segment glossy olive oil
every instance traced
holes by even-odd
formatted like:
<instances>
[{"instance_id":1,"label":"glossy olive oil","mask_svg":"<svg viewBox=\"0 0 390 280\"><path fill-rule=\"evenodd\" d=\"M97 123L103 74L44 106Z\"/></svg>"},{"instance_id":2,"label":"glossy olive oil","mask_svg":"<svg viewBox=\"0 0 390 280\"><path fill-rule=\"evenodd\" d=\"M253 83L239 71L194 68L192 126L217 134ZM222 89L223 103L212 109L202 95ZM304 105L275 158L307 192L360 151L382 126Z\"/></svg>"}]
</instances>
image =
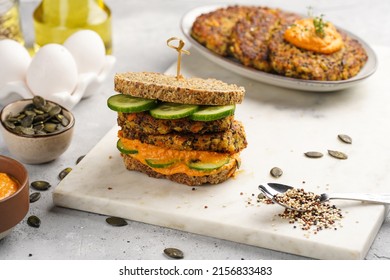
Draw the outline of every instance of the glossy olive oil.
<instances>
[{"instance_id":1,"label":"glossy olive oil","mask_svg":"<svg viewBox=\"0 0 390 280\"><path fill-rule=\"evenodd\" d=\"M98 33L103 40L105 45L107 54L112 53L111 17L111 10L104 4L103 0L43 0L34 12L33 16L34 20L35 36L35 42L34 46L35 50L44 45L50 43L57 43L61 44L73 33L82 29L89 29Z\"/></svg>"}]
</instances>

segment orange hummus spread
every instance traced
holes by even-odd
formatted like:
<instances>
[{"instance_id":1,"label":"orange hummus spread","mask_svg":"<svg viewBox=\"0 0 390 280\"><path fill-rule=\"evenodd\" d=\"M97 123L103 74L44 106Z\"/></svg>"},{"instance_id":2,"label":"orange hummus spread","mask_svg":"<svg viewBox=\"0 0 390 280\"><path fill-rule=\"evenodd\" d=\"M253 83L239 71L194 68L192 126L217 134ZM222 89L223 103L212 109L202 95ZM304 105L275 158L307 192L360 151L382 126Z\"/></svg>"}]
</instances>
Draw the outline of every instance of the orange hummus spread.
<instances>
[{"instance_id":1,"label":"orange hummus spread","mask_svg":"<svg viewBox=\"0 0 390 280\"><path fill-rule=\"evenodd\" d=\"M0 200L4 199L9 196L10 196L16 192L18 188L18 183L14 180L8 175L5 173L1 173L0 171Z\"/></svg>"},{"instance_id":2,"label":"orange hummus spread","mask_svg":"<svg viewBox=\"0 0 390 280\"><path fill-rule=\"evenodd\" d=\"M314 18L308 18L304 19L298 20L285 31L284 35L284 39L290 43L300 48L320 53L326 54L330 54L339 51L343 46L343 42L342 38L340 34L332 23L328 22L324 23L322 19Z\"/></svg>"}]
</instances>

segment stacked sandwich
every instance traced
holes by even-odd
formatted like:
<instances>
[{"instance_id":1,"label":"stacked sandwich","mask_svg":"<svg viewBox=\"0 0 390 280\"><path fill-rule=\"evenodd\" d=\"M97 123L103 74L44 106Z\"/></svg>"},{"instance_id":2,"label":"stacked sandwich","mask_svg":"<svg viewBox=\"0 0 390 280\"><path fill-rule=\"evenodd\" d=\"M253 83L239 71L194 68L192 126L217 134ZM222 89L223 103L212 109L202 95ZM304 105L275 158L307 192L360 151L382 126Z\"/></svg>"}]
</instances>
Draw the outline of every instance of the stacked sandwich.
<instances>
[{"instance_id":1,"label":"stacked sandwich","mask_svg":"<svg viewBox=\"0 0 390 280\"><path fill-rule=\"evenodd\" d=\"M117 147L122 155L127 169L143 172L151 177L168 179L180 183L189 185L218 184L233 176L240 163L239 152L247 146L243 125L234 118L235 105L242 102L245 92L244 88L213 79L190 78L186 79L157 73L142 72L140 73L124 73L115 75L115 90L120 93L110 97L107 101L108 108L118 112L117 122L121 129L118 133Z\"/></svg>"}]
</instances>

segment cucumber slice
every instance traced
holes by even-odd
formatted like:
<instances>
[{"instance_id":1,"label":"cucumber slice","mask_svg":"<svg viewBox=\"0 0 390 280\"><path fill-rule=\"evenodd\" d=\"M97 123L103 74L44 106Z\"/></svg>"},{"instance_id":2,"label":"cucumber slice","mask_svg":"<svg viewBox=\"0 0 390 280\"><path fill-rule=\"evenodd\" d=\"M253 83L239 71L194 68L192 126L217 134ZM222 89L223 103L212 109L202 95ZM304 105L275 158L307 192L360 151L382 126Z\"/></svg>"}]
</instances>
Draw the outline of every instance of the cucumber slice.
<instances>
[{"instance_id":1,"label":"cucumber slice","mask_svg":"<svg viewBox=\"0 0 390 280\"><path fill-rule=\"evenodd\" d=\"M122 142L120 138L117 142L117 148L121 153L126 154L137 154L138 152L138 151L134 149L135 150L130 150L124 147L123 143Z\"/></svg>"},{"instance_id":2,"label":"cucumber slice","mask_svg":"<svg viewBox=\"0 0 390 280\"><path fill-rule=\"evenodd\" d=\"M145 159L146 163L151 167L156 168L165 168L170 166L175 163L175 160L166 161L157 159Z\"/></svg>"},{"instance_id":3,"label":"cucumber slice","mask_svg":"<svg viewBox=\"0 0 390 280\"><path fill-rule=\"evenodd\" d=\"M195 162L191 162L186 165L189 167L189 168L201 171L205 171L205 172L214 170L219 168L226 164L231 160L229 159L231 158L227 157L215 162L199 162L201 161Z\"/></svg>"},{"instance_id":4,"label":"cucumber slice","mask_svg":"<svg viewBox=\"0 0 390 280\"><path fill-rule=\"evenodd\" d=\"M195 105L182 104L172 103L163 103L158 106L150 111L151 116L155 118L162 119L177 119L186 117L192 114L198 110L199 106Z\"/></svg>"},{"instance_id":5,"label":"cucumber slice","mask_svg":"<svg viewBox=\"0 0 390 280\"><path fill-rule=\"evenodd\" d=\"M135 97L128 95L122 94L118 94L112 96L108 98L107 103L108 106L111 110L124 113L132 113L146 111L151 109L157 106L157 102L156 100L140 98Z\"/></svg>"},{"instance_id":6,"label":"cucumber slice","mask_svg":"<svg viewBox=\"0 0 390 280\"><path fill-rule=\"evenodd\" d=\"M226 105L224 106L207 106L203 107L199 110L191 115L190 118L191 120L200 121L211 121L221 119L225 117L227 117L234 114L235 109L235 105Z\"/></svg>"}]
</instances>

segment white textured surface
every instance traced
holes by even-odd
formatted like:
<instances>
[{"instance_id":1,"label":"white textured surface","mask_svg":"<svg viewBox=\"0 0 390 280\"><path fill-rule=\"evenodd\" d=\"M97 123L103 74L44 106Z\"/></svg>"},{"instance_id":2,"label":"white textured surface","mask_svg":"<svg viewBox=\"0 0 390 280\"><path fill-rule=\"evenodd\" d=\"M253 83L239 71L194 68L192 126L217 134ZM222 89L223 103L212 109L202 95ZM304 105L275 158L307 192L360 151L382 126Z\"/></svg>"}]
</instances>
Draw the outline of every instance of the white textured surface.
<instances>
[{"instance_id":1,"label":"white textured surface","mask_svg":"<svg viewBox=\"0 0 390 280\"><path fill-rule=\"evenodd\" d=\"M345 216L337 230L326 230L307 236L306 232L292 227L287 221L275 216L283 210L277 205L262 205L256 202L258 184L274 179L268 174L271 168L276 165L284 170L284 175L276 180L318 193L327 192L390 192L390 178L387 172L390 160L384 152L390 146L388 137L372 137L380 134L390 115L386 105L390 101L384 74L389 73L390 68L383 64L376 74L360 85L345 91L332 93L305 93L267 86L241 77L212 64L194 51L191 56L183 61L182 72L184 76L214 76L223 80L233 81L247 89L247 95L243 104L237 106L236 119L241 120L247 132L248 148L242 152L242 167L235 178L217 186L197 187L195 191L190 187L173 183L169 181L150 178L141 173L126 171L115 145L117 138L117 127L113 128L86 157L83 162L58 185L53 196L56 205L109 215L119 216L129 219L252 245L320 259L363 259L385 217L385 207L381 205L371 205L354 202L336 201ZM335 159L327 155L327 149L345 151L350 158L344 161ZM308 159L302 154L310 150L322 151L325 155L322 159ZM378 48L377 52L382 61L390 60L390 49ZM342 143L336 136L341 133L349 134L353 139L353 145ZM177 66L173 65L168 72L174 73ZM361 126L362 121L367 125Z\"/></svg>"}]
</instances>

